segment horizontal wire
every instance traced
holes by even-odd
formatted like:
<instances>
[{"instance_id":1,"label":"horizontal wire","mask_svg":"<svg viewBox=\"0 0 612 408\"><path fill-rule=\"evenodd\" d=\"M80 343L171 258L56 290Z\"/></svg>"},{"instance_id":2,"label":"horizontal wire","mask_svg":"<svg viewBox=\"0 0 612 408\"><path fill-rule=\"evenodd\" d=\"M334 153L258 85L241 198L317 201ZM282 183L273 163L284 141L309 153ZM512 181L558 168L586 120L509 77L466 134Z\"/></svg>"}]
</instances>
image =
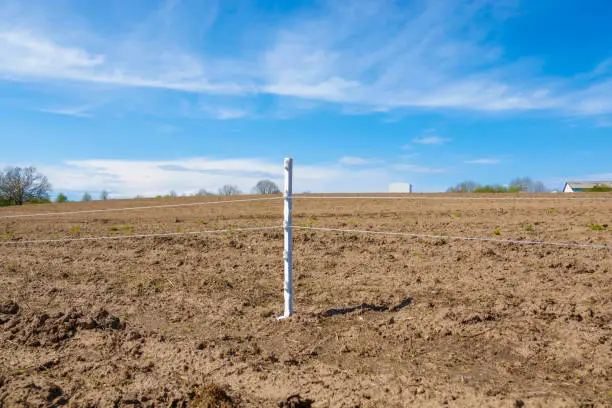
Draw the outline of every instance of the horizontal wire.
<instances>
[{"instance_id":1,"label":"horizontal wire","mask_svg":"<svg viewBox=\"0 0 612 408\"><path fill-rule=\"evenodd\" d=\"M529 240L500 239L479 237L471 237L424 234L378 231L333 228L315 227L292 226L292 229L311 230L352 233L362 233L378 235L400 236L418 238L451 239L460 240L489 242L500 243L507 243L529 245L547 245L565 247L576 247L602 249L612 249L612 246L601 244L586 244L562 242L537 241Z\"/></svg>"},{"instance_id":2,"label":"horizontal wire","mask_svg":"<svg viewBox=\"0 0 612 408\"><path fill-rule=\"evenodd\" d=\"M350 233L362 233L376 235L399 236L417 238L449 239L501 243L506 243L528 245L546 245L568 247L575 247L601 249L612 249L612 246L601 244L586 244L562 242L524 240L502 239L479 237L471 237L442 235L407 233L384 231L359 230L349 229L314 227L292 226L292 229ZM283 226L266 226L262 227L257 227L237 228L218 230L208 230L185 232L150 234L145 234L118 236L104 236L94 237L72 238L0 242L0 245L15 245L49 243L57 243L81 241L110 240L155 237L165 237L194 235L211 233L238 232L245 232L263 230L281 229Z\"/></svg>"},{"instance_id":3,"label":"horizontal wire","mask_svg":"<svg viewBox=\"0 0 612 408\"><path fill-rule=\"evenodd\" d=\"M19 245L28 244L51 243L57 243L81 241L109 240L138 238L159 237L166 237L192 235L211 233L221 233L232 232L253 231L279 229L284 228L281 226L265 226L263 227L258 227L236 228L217 230L206 230L186 232L163 233L153 234L123 235L125 236L104 236L92 237L74 238L52 239L21 241L12 241L0 242L0 245Z\"/></svg>"},{"instance_id":4,"label":"horizontal wire","mask_svg":"<svg viewBox=\"0 0 612 408\"><path fill-rule=\"evenodd\" d=\"M109 212L134 210L149 209L164 208L185 207L189 206L212 205L247 202L277 200L283 199L283 197L273 197L271 198L262 198L244 199L220 201L212 201L192 203L173 204L153 206L127 207L123 208L100 209L94 210L82 210L78 211L56 212L43 213L29 214L23 214L0 216L0 219L19 218L31 217L65 215L90 213Z\"/></svg>"},{"instance_id":5,"label":"horizontal wire","mask_svg":"<svg viewBox=\"0 0 612 408\"><path fill-rule=\"evenodd\" d=\"M534 201L541 200L564 201L589 201L593 200L600 201L612 201L612 197L569 197L565 198L561 197L467 197L449 196L445 197L439 196L327 196L323 195L319 196L308 196L294 195L291 197L295 200L308 199L328 199L332 200L341 199L366 199L389 200L464 200L473 200L494 201L498 200L511 201Z\"/></svg>"}]
</instances>

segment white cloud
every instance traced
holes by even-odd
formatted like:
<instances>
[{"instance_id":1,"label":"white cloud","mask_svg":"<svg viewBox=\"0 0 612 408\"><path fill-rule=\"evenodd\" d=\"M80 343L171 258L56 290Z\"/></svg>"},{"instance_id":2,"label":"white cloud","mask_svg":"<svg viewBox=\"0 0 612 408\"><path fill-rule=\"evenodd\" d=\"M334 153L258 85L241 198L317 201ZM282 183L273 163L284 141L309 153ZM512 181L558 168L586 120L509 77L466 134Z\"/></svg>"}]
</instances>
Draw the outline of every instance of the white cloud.
<instances>
[{"instance_id":1,"label":"white cloud","mask_svg":"<svg viewBox=\"0 0 612 408\"><path fill-rule=\"evenodd\" d=\"M39 166L39 170L49 177L53 184L55 191L74 192L108 190L116 197L153 196L174 190L180 194L195 192L201 188L215 191L224 184L237 184L241 190L248 192L261 179L271 179L280 185L283 181L283 164L259 159L237 159L187 158L182 160L139 161L127 160L72 160L61 165L47 166ZM324 192L373 192L385 190L391 176L389 170L384 168L368 169L349 168L338 165L303 165L298 162L294 168L294 189L297 193L301 191Z\"/></svg>"},{"instance_id":2,"label":"white cloud","mask_svg":"<svg viewBox=\"0 0 612 408\"><path fill-rule=\"evenodd\" d=\"M420 156L420 153L410 153L408 154L403 154L398 156L399 159L405 160L412 159L412 158Z\"/></svg>"},{"instance_id":3,"label":"white cloud","mask_svg":"<svg viewBox=\"0 0 612 408\"><path fill-rule=\"evenodd\" d=\"M166 52L154 57L149 57L148 63L121 60L118 56L111 56L90 52L80 46L64 45L53 41L43 34L38 34L33 31L9 30L0 32L0 78L39 81L55 79L125 87L165 89L193 93L242 93L246 89L235 83L213 83L208 77L204 76L200 68L202 62L187 54L172 52ZM143 57L142 51L147 47L142 43L134 57L139 58Z\"/></svg>"},{"instance_id":4,"label":"white cloud","mask_svg":"<svg viewBox=\"0 0 612 408\"><path fill-rule=\"evenodd\" d=\"M596 77L608 74L608 73L612 72L612 58L608 58L606 59L596 66L591 75L591 77Z\"/></svg>"},{"instance_id":5,"label":"white cloud","mask_svg":"<svg viewBox=\"0 0 612 408\"><path fill-rule=\"evenodd\" d=\"M273 48L266 53L265 70L269 84L267 90L274 93L366 106L377 112L400 107L453 108L491 111L506 110L542 109L550 105L547 87L530 89L528 84L515 83L504 77L512 78L512 64L504 65L501 61L502 52L496 45L486 42L487 34L504 18L483 18L483 11L497 7L489 2L466 5L457 1L432 2L406 6L388 2L356 2L330 3L318 16L300 19L288 19L287 30L280 30Z\"/></svg>"},{"instance_id":6,"label":"white cloud","mask_svg":"<svg viewBox=\"0 0 612 408\"><path fill-rule=\"evenodd\" d=\"M340 158L339 162L340 164L356 166L366 165L373 164L381 162L380 161L376 159L369 158L353 157L348 156Z\"/></svg>"},{"instance_id":7,"label":"white cloud","mask_svg":"<svg viewBox=\"0 0 612 408\"><path fill-rule=\"evenodd\" d=\"M475 159L466 161L466 163L471 164L481 164L485 165L490 164L498 164L502 161L500 159L490 158L482 158L478 159Z\"/></svg>"},{"instance_id":8,"label":"white cloud","mask_svg":"<svg viewBox=\"0 0 612 408\"><path fill-rule=\"evenodd\" d=\"M68 77L83 69L94 68L103 64L105 60L104 55L93 55L82 49L75 47L58 45L47 39L27 31L1 31L0 36L0 71L9 74L14 74L40 76L46 76L52 71L59 77Z\"/></svg>"},{"instance_id":9,"label":"white cloud","mask_svg":"<svg viewBox=\"0 0 612 408\"><path fill-rule=\"evenodd\" d=\"M91 108L88 106L82 106L80 107L53 108L44 108L38 109L38 111L53 114L69 116L85 118L89 118L93 115L87 112Z\"/></svg>"},{"instance_id":10,"label":"white cloud","mask_svg":"<svg viewBox=\"0 0 612 408\"><path fill-rule=\"evenodd\" d=\"M4 13L0 5L0 80L34 81L45 86L58 83L79 92L84 84L134 90L145 88L196 94L230 95L234 98L265 94L316 102L312 107L340 104L344 113L386 112L410 108L491 111L550 110L583 115L600 115L612 113L612 81L609 77L611 59L604 60L589 73L566 77L543 77L528 60L506 60L502 46L491 41L491 34L513 14L514 7L491 1L467 2L451 0L418 2L400 5L393 2L329 1L304 13L297 11L278 24L264 30L247 22L240 32L258 41L229 41L237 47L222 53L203 53L210 49L199 43L214 40L204 35L216 20L219 10L215 4L197 10L201 17L193 20L194 11L181 2L171 3L150 12L146 18L99 32L68 13L61 18L48 6L34 13L34 6L11 3L20 12ZM250 116L247 111L233 108L218 108L209 113L217 119L235 119Z\"/></svg>"},{"instance_id":11,"label":"white cloud","mask_svg":"<svg viewBox=\"0 0 612 408\"><path fill-rule=\"evenodd\" d=\"M249 116L250 116L250 112L246 110L240 109L231 108L223 107L203 107L202 110L212 117L221 120L227 120L243 118Z\"/></svg>"},{"instance_id":12,"label":"white cloud","mask_svg":"<svg viewBox=\"0 0 612 408\"><path fill-rule=\"evenodd\" d=\"M424 145L437 145L445 143L451 140L447 138L443 138L435 135L430 135L432 136L424 136L417 138L413 139L413 143Z\"/></svg>"}]
</instances>

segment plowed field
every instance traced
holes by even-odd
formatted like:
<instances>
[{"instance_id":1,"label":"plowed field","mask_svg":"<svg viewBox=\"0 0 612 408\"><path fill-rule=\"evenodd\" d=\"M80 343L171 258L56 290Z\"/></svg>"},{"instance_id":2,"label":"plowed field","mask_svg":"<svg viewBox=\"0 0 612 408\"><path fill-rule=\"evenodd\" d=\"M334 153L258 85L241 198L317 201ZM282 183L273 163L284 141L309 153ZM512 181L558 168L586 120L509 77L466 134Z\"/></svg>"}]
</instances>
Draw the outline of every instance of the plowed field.
<instances>
[{"instance_id":1,"label":"plowed field","mask_svg":"<svg viewBox=\"0 0 612 408\"><path fill-rule=\"evenodd\" d=\"M294 230L296 315L281 322L275 318L282 313L282 230L239 232L240 227L282 225L282 200L272 201L21 218L0 218L0 242L217 230L214 234L9 245L0 245L0 406L143 407L440 407L585 407L612 406L612 250L468 241L445 238L415 238L304 230ZM555 241L612 245L612 201L494 200L447 200L444 194L430 200L295 200L294 225L507 239ZM14 214L190 203L196 198L147 199L0 208L0 217Z\"/></svg>"}]
</instances>

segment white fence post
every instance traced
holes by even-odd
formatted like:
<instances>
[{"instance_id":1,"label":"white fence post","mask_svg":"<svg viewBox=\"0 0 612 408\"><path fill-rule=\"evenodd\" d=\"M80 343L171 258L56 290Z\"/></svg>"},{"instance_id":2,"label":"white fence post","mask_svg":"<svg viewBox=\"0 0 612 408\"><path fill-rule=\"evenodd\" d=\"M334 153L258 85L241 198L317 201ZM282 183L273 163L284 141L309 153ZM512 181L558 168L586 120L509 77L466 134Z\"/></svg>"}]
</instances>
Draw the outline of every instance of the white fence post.
<instances>
[{"instance_id":1,"label":"white fence post","mask_svg":"<svg viewBox=\"0 0 612 408\"><path fill-rule=\"evenodd\" d=\"M284 252L283 256L284 262L284 314L280 319L290 317L293 313L294 300L293 287L292 242L292 168L293 162L292 158L285 158L284 163L285 184L284 187Z\"/></svg>"}]
</instances>

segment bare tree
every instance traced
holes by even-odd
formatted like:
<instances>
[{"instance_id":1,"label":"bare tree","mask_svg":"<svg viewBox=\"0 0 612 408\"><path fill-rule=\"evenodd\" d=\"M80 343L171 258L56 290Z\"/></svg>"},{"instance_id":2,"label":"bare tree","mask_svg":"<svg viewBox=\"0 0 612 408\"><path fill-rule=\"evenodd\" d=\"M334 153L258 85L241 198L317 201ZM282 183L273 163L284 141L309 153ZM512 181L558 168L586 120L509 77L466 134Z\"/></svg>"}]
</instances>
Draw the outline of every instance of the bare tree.
<instances>
[{"instance_id":1,"label":"bare tree","mask_svg":"<svg viewBox=\"0 0 612 408\"><path fill-rule=\"evenodd\" d=\"M546 186L540 181L535 181L528 177L518 177L510 181L510 187L517 187L521 192L538 193L546 192L547 190Z\"/></svg>"},{"instance_id":2,"label":"bare tree","mask_svg":"<svg viewBox=\"0 0 612 408\"><path fill-rule=\"evenodd\" d=\"M199 197L209 196L213 196L216 194L213 192L211 192L205 189L199 189L194 195L194 196Z\"/></svg>"},{"instance_id":3,"label":"bare tree","mask_svg":"<svg viewBox=\"0 0 612 408\"><path fill-rule=\"evenodd\" d=\"M51 189L51 185L48 180L47 177L37 172L36 168L32 167L21 168L19 167L8 167L2 172L0 172L0 199L10 201L17 205L22 205L29 200L48 199Z\"/></svg>"},{"instance_id":4,"label":"bare tree","mask_svg":"<svg viewBox=\"0 0 612 408\"><path fill-rule=\"evenodd\" d=\"M448 188L446 192L450 192L467 193L472 192L476 189L480 187L480 184L477 183L473 181L465 181L460 183L453 187Z\"/></svg>"},{"instance_id":5,"label":"bare tree","mask_svg":"<svg viewBox=\"0 0 612 408\"><path fill-rule=\"evenodd\" d=\"M280 194L281 192L278 186L273 181L269 180L260 180L253 189L253 193L256 194Z\"/></svg>"},{"instance_id":6,"label":"bare tree","mask_svg":"<svg viewBox=\"0 0 612 408\"><path fill-rule=\"evenodd\" d=\"M82 197L81 201L86 202L88 202L92 200L92 195L87 192L85 192Z\"/></svg>"},{"instance_id":7,"label":"bare tree","mask_svg":"<svg viewBox=\"0 0 612 408\"><path fill-rule=\"evenodd\" d=\"M219 193L217 193L221 196L225 196L236 195L242 194L241 190L235 185L224 185L219 189Z\"/></svg>"},{"instance_id":8,"label":"bare tree","mask_svg":"<svg viewBox=\"0 0 612 408\"><path fill-rule=\"evenodd\" d=\"M548 189L544 183L540 181L535 181L532 187L534 193L540 193L547 192L548 190Z\"/></svg>"},{"instance_id":9,"label":"bare tree","mask_svg":"<svg viewBox=\"0 0 612 408\"><path fill-rule=\"evenodd\" d=\"M100 194L100 199L103 200L108 200L109 196L109 192L105 190L102 190Z\"/></svg>"},{"instance_id":10,"label":"bare tree","mask_svg":"<svg viewBox=\"0 0 612 408\"><path fill-rule=\"evenodd\" d=\"M493 192L519 192L540 193L548 191L545 185L540 181L535 181L528 177L518 177L510 181L508 187L496 184L483 186L478 183L471 181L465 181L447 189L447 192L463 193L476 192L482 193Z\"/></svg>"}]
</instances>

